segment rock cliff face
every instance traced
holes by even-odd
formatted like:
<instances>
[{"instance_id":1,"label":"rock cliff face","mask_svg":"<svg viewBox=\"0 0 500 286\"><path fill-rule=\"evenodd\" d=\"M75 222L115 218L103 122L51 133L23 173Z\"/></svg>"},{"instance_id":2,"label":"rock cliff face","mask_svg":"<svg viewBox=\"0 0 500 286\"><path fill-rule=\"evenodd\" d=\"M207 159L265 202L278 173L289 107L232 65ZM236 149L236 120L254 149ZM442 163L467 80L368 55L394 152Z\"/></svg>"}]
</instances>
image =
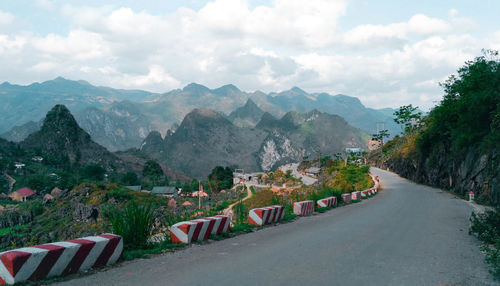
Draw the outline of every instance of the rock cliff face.
<instances>
[{"instance_id":1,"label":"rock cliff face","mask_svg":"<svg viewBox=\"0 0 500 286\"><path fill-rule=\"evenodd\" d=\"M104 110L93 107L87 108L75 115L76 119L81 128L87 132L95 142L103 146L112 152L119 150L125 150L139 146L153 128L148 117L141 113L140 109L134 103L126 101L112 103L110 110Z\"/></svg>"},{"instance_id":2,"label":"rock cliff face","mask_svg":"<svg viewBox=\"0 0 500 286\"><path fill-rule=\"evenodd\" d=\"M369 159L371 163L378 167L391 170L402 176L418 183L429 185L452 191L460 195L467 196L470 191L474 191L476 199L485 202L491 202L498 205L500 202L500 150L496 149L486 152L482 152L475 148L469 148L460 154L450 154L443 144L437 143L430 154L421 154L415 150L405 150L406 138L394 139L398 142L389 142L394 146L387 146L371 153Z\"/></svg>"}]
</instances>

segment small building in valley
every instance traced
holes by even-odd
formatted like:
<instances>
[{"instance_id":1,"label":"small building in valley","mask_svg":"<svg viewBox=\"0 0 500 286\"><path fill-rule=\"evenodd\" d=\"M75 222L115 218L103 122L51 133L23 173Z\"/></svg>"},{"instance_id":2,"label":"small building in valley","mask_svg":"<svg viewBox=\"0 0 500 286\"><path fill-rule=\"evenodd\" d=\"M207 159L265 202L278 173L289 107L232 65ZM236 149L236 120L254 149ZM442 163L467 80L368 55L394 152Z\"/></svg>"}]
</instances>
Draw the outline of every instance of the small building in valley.
<instances>
[{"instance_id":1,"label":"small building in valley","mask_svg":"<svg viewBox=\"0 0 500 286\"><path fill-rule=\"evenodd\" d=\"M178 188L169 186L156 186L155 188L154 186L151 192L151 193L155 195L161 195L169 197L176 197L180 194L180 190Z\"/></svg>"},{"instance_id":2,"label":"small building in valley","mask_svg":"<svg viewBox=\"0 0 500 286\"><path fill-rule=\"evenodd\" d=\"M135 186L125 186L126 189L133 191L139 191L137 192L141 191L141 186L139 185Z\"/></svg>"},{"instance_id":3,"label":"small building in valley","mask_svg":"<svg viewBox=\"0 0 500 286\"><path fill-rule=\"evenodd\" d=\"M30 197L36 193L37 192L26 187L24 187L10 194L9 197L13 200L22 202L27 201L29 197Z\"/></svg>"},{"instance_id":4,"label":"small building in valley","mask_svg":"<svg viewBox=\"0 0 500 286\"><path fill-rule=\"evenodd\" d=\"M318 176L320 172L320 168L318 167L311 167L305 170L306 175L312 177L316 177Z\"/></svg>"}]
</instances>

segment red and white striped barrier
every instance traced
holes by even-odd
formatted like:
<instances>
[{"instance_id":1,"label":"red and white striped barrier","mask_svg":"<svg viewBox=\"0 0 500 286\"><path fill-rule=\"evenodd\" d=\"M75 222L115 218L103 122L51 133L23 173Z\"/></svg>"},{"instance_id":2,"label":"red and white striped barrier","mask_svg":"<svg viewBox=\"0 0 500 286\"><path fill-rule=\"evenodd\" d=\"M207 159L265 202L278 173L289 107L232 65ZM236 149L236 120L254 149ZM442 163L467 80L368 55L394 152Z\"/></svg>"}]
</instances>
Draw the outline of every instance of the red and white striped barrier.
<instances>
[{"instance_id":1,"label":"red and white striped barrier","mask_svg":"<svg viewBox=\"0 0 500 286\"><path fill-rule=\"evenodd\" d=\"M356 192L351 192L351 198L354 202L354 200L359 200L361 199L361 195L359 191L354 191Z\"/></svg>"},{"instance_id":2,"label":"red and white striped barrier","mask_svg":"<svg viewBox=\"0 0 500 286\"><path fill-rule=\"evenodd\" d=\"M187 244L193 241L199 241L208 239L212 235L217 235L223 232L229 232L229 225L230 221L228 216L222 215L218 215L213 217L203 218L182 222L177 223L171 226L170 231L170 235L172 243L183 243Z\"/></svg>"},{"instance_id":3,"label":"red and white striped barrier","mask_svg":"<svg viewBox=\"0 0 500 286\"><path fill-rule=\"evenodd\" d=\"M317 207L320 208L331 207L335 206L337 201L336 197L332 196L334 197L329 197L322 199L321 199L317 201Z\"/></svg>"},{"instance_id":4,"label":"red and white striped barrier","mask_svg":"<svg viewBox=\"0 0 500 286\"><path fill-rule=\"evenodd\" d=\"M368 194L368 190L363 190L365 191L361 191L361 198L367 198Z\"/></svg>"},{"instance_id":5,"label":"red and white striped barrier","mask_svg":"<svg viewBox=\"0 0 500 286\"><path fill-rule=\"evenodd\" d=\"M109 265L115 263L121 256L123 249L123 241L121 236L110 234L102 234L104 235L86 237L68 241L45 244L6 251L0 253L0 284L12 284L25 281L35 281L49 277L65 275L88 269L94 267Z\"/></svg>"},{"instance_id":6,"label":"red and white striped barrier","mask_svg":"<svg viewBox=\"0 0 500 286\"><path fill-rule=\"evenodd\" d=\"M294 202L293 205L293 210L294 214L299 215L311 215L314 211L314 201L310 200L306 200L308 201Z\"/></svg>"},{"instance_id":7,"label":"red and white striped barrier","mask_svg":"<svg viewBox=\"0 0 500 286\"><path fill-rule=\"evenodd\" d=\"M275 223L284 218L284 206L275 205L273 206L251 209L249 212L249 224L260 226L271 223Z\"/></svg>"},{"instance_id":8,"label":"red and white striped barrier","mask_svg":"<svg viewBox=\"0 0 500 286\"><path fill-rule=\"evenodd\" d=\"M345 194L342 194L341 196L343 201L347 204L353 203L352 202L351 194L349 193Z\"/></svg>"}]
</instances>

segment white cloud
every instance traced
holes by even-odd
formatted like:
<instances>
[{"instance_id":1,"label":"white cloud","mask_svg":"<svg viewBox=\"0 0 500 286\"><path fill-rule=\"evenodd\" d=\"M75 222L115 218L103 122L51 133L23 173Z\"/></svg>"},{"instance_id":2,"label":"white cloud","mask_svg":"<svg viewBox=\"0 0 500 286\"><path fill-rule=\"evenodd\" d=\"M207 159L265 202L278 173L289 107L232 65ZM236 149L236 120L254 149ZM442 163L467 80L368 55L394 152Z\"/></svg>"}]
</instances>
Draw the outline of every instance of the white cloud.
<instances>
[{"instance_id":1,"label":"white cloud","mask_svg":"<svg viewBox=\"0 0 500 286\"><path fill-rule=\"evenodd\" d=\"M72 30L67 37L62 37L53 33L41 38L35 38L32 43L36 49L48 56L68 58L78 61L84 61L101 58L108 54L108 49L102 39L101 35L83 30Z\"/></svg>"},{"instance_id":2,"label":"white cloud","mask_svg":"<svg viewBox=\"0 0 500 286\"><path fill-rule=\"evenodd\" d=\"M22 83L37 80L45 80L59 75L74 79L84 79L98 85L105 85L121 88L138 88L160 92L180 87L191 82L198 82L212 87L232 83L245 90L277 91L299 86L309 91L339 93L360 97L366 103L374 107L394 106L411 103L427 108L443 93L437 84L454 71L467 60L477 56L482 47L500 48L500 31L485 39L468 33L474 25L470 20L458 17L458 11L450 10L446 18L434 18L421 14L414 15L405 21L385 25L366 23L348 30L341 28L339 20L346 14L347 0L274 0L270 5L253 7L245 0L214 0L197 10L182 8L168 14L153 14L124 7L78 7L67 5L58 10L70 24L67 34L0 33L0 62L12 68L0 70L0 78ZM51 0L40 0L37 4L50 6Z\"/></svg>"},{"instance_id":3,"label":"white cloud","mask_svg":"<svg viewBox=\"0 0 500 286\"><path fill-rule=\"evenodd\" d=\"M496 31L490 38L490 43L488 47L490 49L491 49L495 50L500 51L500 30L498 31Z\"/></svg>"},{"instance_id":4,"label":"white cloud","mask_svg":"<svg viewBox=\"0 0 500 286\"><path fill-rule=\"evenodd\" d=\"M421 14L417 14L412 17L408 22L408 28L409 32L424 36L439 34L446 34L452 30L452 26L447 22L441 19L431 18Z\"/></svg>"},{"instance_id":5,"label":"white cloud","mask_svg":"<svg viewBox=\"0 0 500 286\"><path fill-rule=\"evenodd\" d=\"M36 0L35 3L37 6L45 10L50 10L48 11L54 10L58 7L57 6L54 2L55 1L49 0Z\"/></svg>"},{"instance_id":6,"label":"white cloud","mask_svg":"<svg viewBox=\"0 0 500 286\"><path fill-rule=\"evenodd\" d=\"M145 75L125 75L121 81L122 84L129 87L138 87L155 85L159 85L163 87L168 86L171 88L177 87L180 83L180 82L167 73L165 71L161 66L155 65L151 65L147 74Z\"/></svg>"},{"instance_id":7,"label":"white cloud","mask_svg":"<svg viewBox=\"0 0 500 286\"><path fill-rule=\"evenodd\" d=\"M0 10L0 29L1 29L10 25L11 25L15 18L15 16L9 13L5 12L4 12Z\"/></svg>"}]
</instances>

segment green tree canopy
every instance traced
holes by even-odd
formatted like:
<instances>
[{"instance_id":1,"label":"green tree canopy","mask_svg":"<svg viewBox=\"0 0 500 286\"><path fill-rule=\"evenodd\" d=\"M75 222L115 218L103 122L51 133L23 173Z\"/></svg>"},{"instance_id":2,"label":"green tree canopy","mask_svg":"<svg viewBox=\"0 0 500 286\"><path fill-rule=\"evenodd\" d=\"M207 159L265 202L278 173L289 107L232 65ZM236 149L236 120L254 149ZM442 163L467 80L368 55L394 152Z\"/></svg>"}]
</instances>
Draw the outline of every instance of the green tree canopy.
<instances>
[{"instance_id":1,"label":"green tree canopy","mask_svg":"<svg viewBox=\"0 0 500 286\"><path fill-rule=\"evenodd\" d=\"M420 122L422 117L422 113L418 111L418 107L413 107L411 103L410 105L401 106L399 109L394 112L394 117L395 115L394 121L402 127L405 133L410 133L414 131L416 126L418 126Z\"/></svg>"},{"instance_id":2,"label":"green tree canopy","mask_svg":"<svg viewBox=\"0 0 500 286\"><path fill-rule=\"evenodd\" d=\"M121 176L120 180L123 185L129 185L127 186L136 185L140 185L141 183L136 173L132 172L128 172L126 173L121 175Z\"/></svg>"},{"instance_id":3,"label":"green tree canopy","mask_svg":"<svg viewBox=\"0 0 500 286\"><path fill-rule=\"evenodd\" d=\"M458 75L451 75L443 85L445 93L442 102L430 112L427 122L428 128L423 132L420 142L421 149L425 151L431 148L433 142L442 142L456 150L470 146L480 145L484 147L493 146L500 138L500 62L497 51L484 51L484 55L476 58L475 60L466 62L458 71Z\"/></svg>"},{"instance_id":4,"label":"green tree canopy","mask_svg":"<svg viewBox=\"0 0 500 286\"><path fill-rule=\"evenodd\" d=\"M150 178L158 178L163 176L163 171L161 167L156 161L152 160L148 160L145 164L143 170L143 176Z\"/></svg>"},{"instance_id":5,"label":"green tree canopy","mask_svg":"<svg viewBox=\"0 0 500 286\"><path fill-rule=\"evenodd\" d=\"M233 174L234 170L230 167L228 167L216 166L216 167L212 169L211 173L208 176L209 186L210 184L211 189L218 192L219 191L225 189L229 189L232 187L233 183Z\"/></svg>"},{"instance_id":6,"label":"green tree canopy","mask_svg":"<svg viewBox=\"0 0 500 286\"><path fill-rule=\"evenodd\" d=\"M84 166L82 172L82 178L87 179L95 181L102 181L104 178L105 170L101 165L97 164L91 164Z\"/></svg>"}]
</instances>

